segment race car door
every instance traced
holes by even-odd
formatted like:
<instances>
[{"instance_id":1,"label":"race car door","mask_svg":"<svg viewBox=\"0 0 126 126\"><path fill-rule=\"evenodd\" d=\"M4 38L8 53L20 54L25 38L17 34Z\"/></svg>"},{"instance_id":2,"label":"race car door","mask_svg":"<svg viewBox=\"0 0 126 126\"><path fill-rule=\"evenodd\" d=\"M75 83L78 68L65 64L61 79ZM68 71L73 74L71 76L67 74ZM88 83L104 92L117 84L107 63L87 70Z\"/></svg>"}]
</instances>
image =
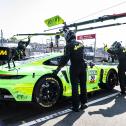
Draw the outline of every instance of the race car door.
<instances>
[{"instance_id":1,"label":"race car door","mask_svg":"<svg viewBox=\"0 0 126 126\"><path fill-rule=\"evenodd\" d=\"M90 91L98 90L99 88L98 84L99 82L99 75L100 77L98 70L95 66L92 68L89 67L91 66L88 66L87 71L87 90Z\"/></svg>"}]
</instances>

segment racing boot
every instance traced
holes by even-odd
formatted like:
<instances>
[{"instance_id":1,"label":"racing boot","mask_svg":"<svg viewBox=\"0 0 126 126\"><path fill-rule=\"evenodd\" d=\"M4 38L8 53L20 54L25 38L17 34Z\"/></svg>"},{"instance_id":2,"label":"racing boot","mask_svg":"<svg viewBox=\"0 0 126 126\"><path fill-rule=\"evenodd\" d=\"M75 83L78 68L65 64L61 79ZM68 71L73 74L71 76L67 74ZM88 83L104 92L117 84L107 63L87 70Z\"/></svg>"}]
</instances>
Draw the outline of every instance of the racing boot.
<instances>
[{"instance_id":1,"label":"racing boot","mask_svg":"<svg viewBox=\"0 0 126 126\"><path fill-rule=\"evenodd\" d=\"M126 87L121 87L120 86L121 90L120 94L122 95L126 95Z\"/></svg>"},{"instance_id":2,"label":"racing boot","mask_svg":"<svg viewBox=\"0 0 126 126\"><path fill-rule=\"evenodd\" d=\"M84 104L81 104L81 105L80 109L82 110L86 110L84 109L88 108L88 105Z\"/></svg>"},{"instance_id":3,"label":"racing boot","mask_svg":"<svg viewBox=\"0 0 126 126\"><path fill-rule=\"evenodd\" d=\"M75 112L79 112L81 110L78 108L72 107L72 110Z\"/></svg>"},{"instance_id":4,"label":"racing boot","mask_svg":"<svg viewBox=\"0 0 126 126\"><path fill-rule=\"evenodd\" d=\"M126 95L126 92L125 91L121 91L120 94L122 95Z\"/></svg>"}]
</instances>

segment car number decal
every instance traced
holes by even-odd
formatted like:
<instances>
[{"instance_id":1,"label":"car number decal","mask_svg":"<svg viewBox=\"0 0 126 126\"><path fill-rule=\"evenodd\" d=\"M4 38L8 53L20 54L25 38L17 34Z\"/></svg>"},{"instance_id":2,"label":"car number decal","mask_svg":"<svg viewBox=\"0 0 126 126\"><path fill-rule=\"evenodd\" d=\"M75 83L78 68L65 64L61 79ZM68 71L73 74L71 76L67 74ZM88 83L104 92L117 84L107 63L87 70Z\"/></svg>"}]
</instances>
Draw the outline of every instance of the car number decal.
<instances>
[{"instance_id":1,"label":"car number decal","mask_svg":"<svg viewBox=\"0 0 126 126\"><path fill-rule=\"evenodd\" d=\"M89 75L89 82L91 83L95 83L96 81L96 76L95 75L91 75L90 77Z\"/></svg>"},{"instance_id":2,"label":"car number decal","mask_svg":"<svg viewBox=\"0 0 126 126\"><path fill-rule=\"evenodd\" d=\"M95 83L96 82L97 74L97 70L89 70L88 73L88 79L89 83Z\"/></svg>"}]
</instances>

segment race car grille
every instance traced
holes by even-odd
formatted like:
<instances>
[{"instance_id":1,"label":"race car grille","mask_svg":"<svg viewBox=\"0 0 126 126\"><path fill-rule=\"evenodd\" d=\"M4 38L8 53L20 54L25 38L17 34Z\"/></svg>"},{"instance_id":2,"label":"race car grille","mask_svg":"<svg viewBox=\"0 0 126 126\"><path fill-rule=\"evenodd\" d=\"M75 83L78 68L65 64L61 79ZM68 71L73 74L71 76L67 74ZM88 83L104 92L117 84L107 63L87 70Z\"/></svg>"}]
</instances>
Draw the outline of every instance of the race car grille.
<instances>
[{"instance_id":1,"label":"race car grille","mask_svg":"<svg viewBox=\"0 0 126 126\"><path fill-rule=\"evenodd\" d=\"M2 75L4 74L0 75L0 79L20 79L26 76L27 75Z\"/></svg>"}]
</instances>

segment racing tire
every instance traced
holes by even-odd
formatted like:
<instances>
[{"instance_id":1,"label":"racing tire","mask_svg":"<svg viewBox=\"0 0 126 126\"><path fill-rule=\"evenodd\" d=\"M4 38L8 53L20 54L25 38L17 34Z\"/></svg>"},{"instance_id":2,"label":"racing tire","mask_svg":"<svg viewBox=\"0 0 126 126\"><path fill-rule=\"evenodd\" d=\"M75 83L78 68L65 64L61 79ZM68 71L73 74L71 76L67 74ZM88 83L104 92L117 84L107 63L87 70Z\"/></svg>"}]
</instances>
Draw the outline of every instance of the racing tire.
<instances>
[{"instance_id":1,"label":"racing tire","mask_svg":"<svg viewBox=\"0 0 126 126\"><path fill-rule=\"evenodd\" d=\"M34 97L36 102L42 107L44 107L49 108L54 106L59 100L62 94L62 89L61 85L58 80L54 77L50 76L52 77L48 76L44 76L46 77L42 77L37 83L36 88L35 86Z\"/></svg>"},{"instance_id":2,"label":"racing tire","mask_svg":"<svg viewBox=\"0 0 126 126\"><path fill-rule=\"evenodd\" d=\"M109 71L107 76L106 81L105 89L109 90L113 90L116 85L118 85L118 76L116 72L111 70L112 71Z\"/></svg>"}]
</instances>

